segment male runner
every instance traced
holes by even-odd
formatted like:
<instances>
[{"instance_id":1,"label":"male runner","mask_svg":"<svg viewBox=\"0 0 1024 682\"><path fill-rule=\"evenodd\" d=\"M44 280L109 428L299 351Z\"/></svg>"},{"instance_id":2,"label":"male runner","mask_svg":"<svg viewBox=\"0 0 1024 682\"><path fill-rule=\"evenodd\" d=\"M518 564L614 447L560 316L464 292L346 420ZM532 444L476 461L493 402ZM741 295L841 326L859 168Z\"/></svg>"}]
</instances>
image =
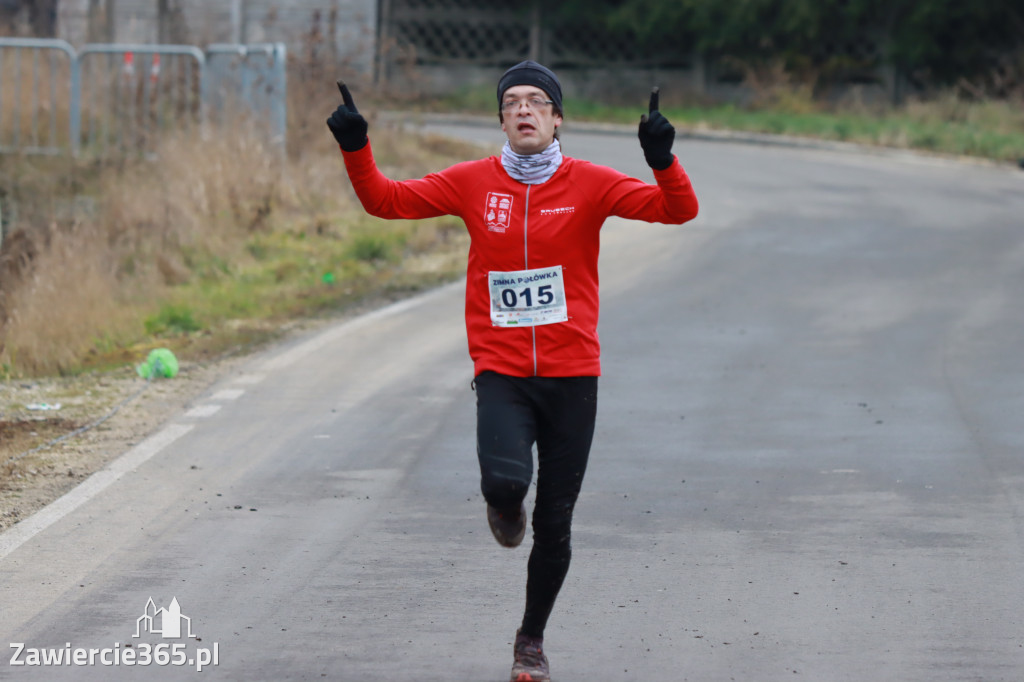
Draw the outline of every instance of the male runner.
<instances>
[{"instance_id":1,"label":"male runner","mask_svg":"<svg viewBox=\"0 0 1024 682\"><path fill-rule=\"evenodd\" d=\"M527 514L523 503L533 476L532 445L537 444L537 488L532 520L533 544L528 563L525 613L515 640L511 682L549 682L549 663L543 651L543 631L570 564L571 516L581 488L594 431L600 358L598 336L598 260L600 228L608 216L680 225L696 216L699 207L688 177L672 152L675 130L658 110L658 90L652 92L648 114L641 117L638 134L642 150L657 184L649 184L612 169L562 155L558 134L563 118L561 85L553 72L534 61L524 61L502 74L497 89L499 122L508 139L500 156L461 163L419 179L398 182L385 177L374 163L366 120L360 115L346 86L339 83L344 101L327 122L342 151L349 178L367 213L382 218L411 220L452 214L463 219L471 237L467 274L465 318L477 400L477 448L488 521L494 537L505 547L517 547L525 536Z\"/></svg>"}]
</instances>

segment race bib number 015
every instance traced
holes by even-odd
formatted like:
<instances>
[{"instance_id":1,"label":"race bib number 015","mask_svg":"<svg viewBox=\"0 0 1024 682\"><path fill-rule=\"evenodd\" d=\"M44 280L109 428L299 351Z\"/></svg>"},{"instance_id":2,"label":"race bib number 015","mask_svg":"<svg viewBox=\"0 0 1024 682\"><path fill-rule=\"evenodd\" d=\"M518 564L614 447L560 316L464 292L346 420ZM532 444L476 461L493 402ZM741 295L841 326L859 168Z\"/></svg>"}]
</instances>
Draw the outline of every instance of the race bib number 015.
<instances>
[{"instance_id":1,"label":"race bib number 015","mask_svg":"<svg viewBox=\"0 0 1024 682\"><path fill-rule=\"evenodd\" d=\"M493 271L488 274L492 324L500 327L523 326L536 326L568 321L562 266L553 266L546 268L506 272Z\"/></svg>"}]
</instances>

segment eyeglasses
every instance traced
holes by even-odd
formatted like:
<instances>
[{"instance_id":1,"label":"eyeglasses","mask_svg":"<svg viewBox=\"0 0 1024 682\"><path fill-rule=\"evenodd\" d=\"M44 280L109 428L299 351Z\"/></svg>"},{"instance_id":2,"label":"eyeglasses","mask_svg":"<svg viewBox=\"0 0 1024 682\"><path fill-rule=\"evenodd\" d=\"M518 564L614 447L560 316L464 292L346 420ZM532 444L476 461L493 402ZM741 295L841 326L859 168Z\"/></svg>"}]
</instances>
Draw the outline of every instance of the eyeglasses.
<instances>
[{"instance_id":1,"label":"eyeglasses","mask_svg":"<svg viewBox=\"0 0 1024 682\"><path fill-rule=\"evenodd\" d=\"M538 97L532 97L525 100L512 99L504 100L501 104L501 110L506 113L515 110L524 105L529 109L534 110L538 110L545 105L552 105L555 103L550 100L545 100Z\"/></svg>"}]
</instances>

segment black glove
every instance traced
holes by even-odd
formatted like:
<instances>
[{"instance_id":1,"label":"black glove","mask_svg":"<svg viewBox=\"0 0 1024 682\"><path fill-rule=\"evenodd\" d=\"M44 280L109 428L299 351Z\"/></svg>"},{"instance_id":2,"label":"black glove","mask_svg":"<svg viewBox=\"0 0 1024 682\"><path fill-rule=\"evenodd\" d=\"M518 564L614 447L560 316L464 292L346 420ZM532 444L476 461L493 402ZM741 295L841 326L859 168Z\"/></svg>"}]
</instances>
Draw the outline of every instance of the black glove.
<instances>
[{"instance_id":1,"label":"black glove","mask_svg":"<svg viewBox=\"0 0 1024 682\"><path fill-rule=\"evenodd\" d=\"M663 115L658 111L659 99L659 89L655 87L650 96L649 115L642 115L638 133L639 140L647 163L652 169L663 170L671 166L674 162L674 157L671 150L674 141L675 129Z\"/></svg>"},{"instance_id":2,"label":"black glove","mask_svg":"<svg viewBox=\"0 0 1024 682\"><path fill-rule=\"evenodd\" d=\"M367 132L368 124L364 117L358 112L351 95L346 85L339 80L337 84L343 98L344 104L338 107L326 123L343 151L356 151L363 148L368 142Z\"/></svg>"}]
</instances>

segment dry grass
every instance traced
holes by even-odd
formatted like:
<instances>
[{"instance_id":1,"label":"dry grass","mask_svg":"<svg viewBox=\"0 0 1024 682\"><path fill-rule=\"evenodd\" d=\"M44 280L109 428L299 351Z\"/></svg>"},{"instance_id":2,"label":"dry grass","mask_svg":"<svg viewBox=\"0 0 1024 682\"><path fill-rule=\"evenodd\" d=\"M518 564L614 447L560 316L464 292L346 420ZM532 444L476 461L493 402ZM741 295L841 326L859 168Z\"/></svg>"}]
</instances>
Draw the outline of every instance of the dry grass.
<instances>
[{"instance_id":1,"label":"dry grass","mask_svg":"<svg viewBox=\"0 0 1024 682\"><path fill-rule=\"evenodd\" d=\"M0 157L0 200L15 199L19 209L17 233L8 234L0 258L0 377L74 372L88 364L122 362L157 344L191 346L195 338L167 340L167 334L212 337L248 326L265 330L288 319L391 289L414 288L453 276L459 258L425 256L432 251L465 253L449 224L441 220L422 225L368 221L345 178L342 159L324 123L339 99L332 79L291 78L288 154L272 143L261 126L236 113L223 126L159 135L154 158L123 158L113 161ZM398 178L420 175L476 154L475 149L434 138L422 138L380 124L369 114L376 156L384 171ZM377 108L365 97L368 112Z\"/></svg>"},{"instance_id":2,"label":"dry grass","mask_svg":"<svg viewBox=\"0 0 1024 682\"><path fill-rule=\"evenodd\" d=\"M70 231L55 231L33 261L31 272L12 287L7 303L7 320L4 328L3 351L4 362L21 368L28 373L46 372L72 366L94 347L98 339L122 333L131 328L134 319L130 311L119 304L119 282L113 271L104 245L92 226L79 226Z\"/></svg>"},{"instance_id":3,"label":"dry grass","mask_svg":"<svg viewBox=\"0 0 1024 682\"><path fill-rule=\"evenodd\" d=\"M287 172L279 163L278 154L253 134L222 130L201 135L179 136L166 140L158 150L158 163L139 162L127 178L123 173L113 173L104 178L104 214L109 234L117 240L126 242L121 248L128 255L139 257L140 262L131 264L136 269L142 269L164 257L172 257L190 249L202 249L221 256L235 249L240 238L250 232L268 228L267 222L276 205L288 201Z\"/></svg>"}]
</instances>

